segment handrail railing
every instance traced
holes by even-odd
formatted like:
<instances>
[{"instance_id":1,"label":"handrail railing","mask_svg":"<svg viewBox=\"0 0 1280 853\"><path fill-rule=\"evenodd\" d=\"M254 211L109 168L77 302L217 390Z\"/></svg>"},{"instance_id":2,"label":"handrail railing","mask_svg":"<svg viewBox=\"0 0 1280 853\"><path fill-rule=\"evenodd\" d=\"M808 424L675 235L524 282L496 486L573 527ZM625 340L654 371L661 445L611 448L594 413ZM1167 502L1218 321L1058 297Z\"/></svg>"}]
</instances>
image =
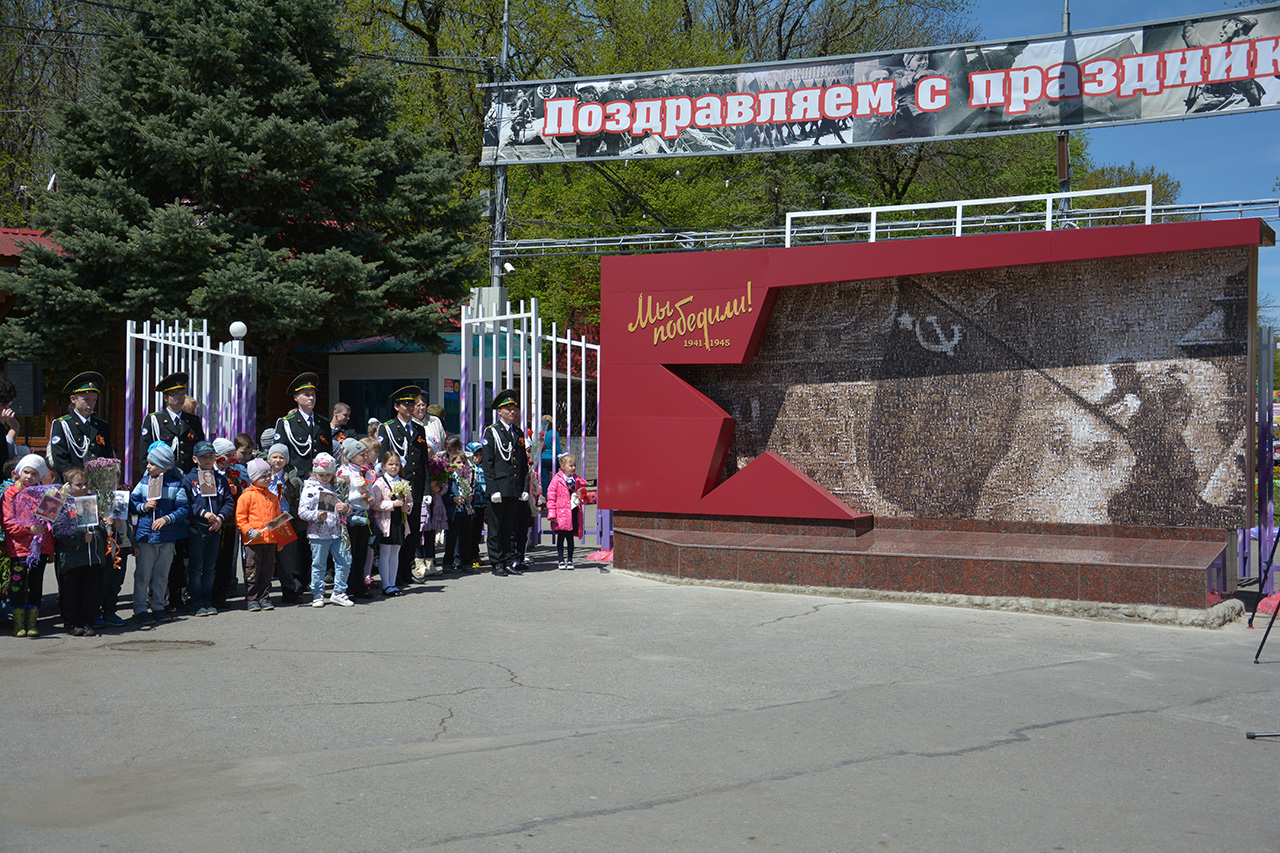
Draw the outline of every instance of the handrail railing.
<instances>
[{"instance_id":1,"label":"handrail railing","mask_svg":"<svg viewBox=\"0 0 1280 853\"><path fill-rule=\"evenodd\" d=\"M876 242L877 222L880 214L920 210L934 210L954 208L954 236L962 236L965 222L964 208L1032 202L1045 202L1044 230L1053 230L1054 204L1061 201L1078 198L1125 194L1141 192L1145 195L1144 224L1152 224L1152 185L1143 185L1104 189L940 202L876 206L830 210L790 212L786 214L784 247L792 246L792 223L797 219L859 215L866 214L870 217L868 236L869 242Z\"/></svg>"},{"instance_id":2,"label":"handrail railing","mask_svg":"<svg viewBox=\"0 0 1280 853\"><path fill-rule=\"evenodd\" d=\"M765 228L671 232L575 238L529 238L492 244L490 254L501 260L519 260L540 257L656 253L778 247L785 245L785 226ZM1189 204L1151 205L1151 222L1256 217L1272 220L1280 219L1280 198ZM1146 206L1123 206L1107 208L1073 208L1055 213L1054 228L1093 227L1146 218ZM867 221L795 225L791 230L792 243L848 242L868 239ZM1042 230L1046 214L1038 211L966 215L964 229L970 233L983 230ZM954 217L925 220L877 221L878 239L915 237L927 232L954 233ZM971 208L976 202L968 199L964 204Z\"/></svg>"}]
</instances>

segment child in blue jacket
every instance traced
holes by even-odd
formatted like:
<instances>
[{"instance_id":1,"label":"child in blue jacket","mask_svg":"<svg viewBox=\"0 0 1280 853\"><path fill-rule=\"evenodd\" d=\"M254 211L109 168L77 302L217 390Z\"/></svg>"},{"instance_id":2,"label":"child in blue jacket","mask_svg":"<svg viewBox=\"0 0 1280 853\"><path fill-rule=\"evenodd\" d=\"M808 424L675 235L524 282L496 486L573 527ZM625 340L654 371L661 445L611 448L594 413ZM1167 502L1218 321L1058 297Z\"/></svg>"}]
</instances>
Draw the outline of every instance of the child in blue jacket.
<instances>
[{"instance_id":1,"label":"child in blue jacket","mask_svg":"<svg viewBox=\"0 0 1280 853\"><path fill-rule=\"evenodd\" d=\"M174 452L168 444L158 441L151 445L147 458L147 472L130 494L131 511L139 517L134 539L137 550L135 564L133 601L134 619L144 628L154 625L156 621L171 621L174 617L165 610L167 595L167 581L177 541L187 538L188 501L181 474L173 469L176 462ZM160 497L149 498L150 484L153 479L161 480Z\"/></svg>"},{"instance_id":2,"label":"child in blue jacket","mask_svg":"<svg viewBox=\"0 0 1280 853\"><path fill-rule=\"evenodd\" d=\"M210 441L197 442L193 450L193 458L197 465L182 480L188 503L188 567L187 586L190 596L190 606L196 616L209 616L218 613L212 602L215 577L222 536L222 528L234 519L235 504L227 477L216 468L216 450ZM212 479L212 489L202 487L201 476Z\"/></svg>"}]
</instances>

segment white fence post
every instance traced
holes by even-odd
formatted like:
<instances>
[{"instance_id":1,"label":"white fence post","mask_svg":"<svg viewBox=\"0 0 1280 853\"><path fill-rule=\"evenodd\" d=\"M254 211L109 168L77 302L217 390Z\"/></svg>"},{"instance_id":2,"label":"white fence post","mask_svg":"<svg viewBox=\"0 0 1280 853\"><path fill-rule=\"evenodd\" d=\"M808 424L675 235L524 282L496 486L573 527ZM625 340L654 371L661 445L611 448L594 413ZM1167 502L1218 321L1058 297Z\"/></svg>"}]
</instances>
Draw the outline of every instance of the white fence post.
<instances>
[{"instance_id":1,"label":"white fence post","mask_svg":"<svg viewBox=\"0 0 1280 853\"><path fill-rule=\"evenodd\" d=\"M145 321L140 332L135 321L128 321L126 329L126 349L125 478L133 477L135 460L145 457L146 448L137 448L141 418L163 406L163 396L152 390L158 380L172 372L185 371L188 375L188 393L200 404L200 413L207 435L231 438L241 432L254 433L256 425L256 358L245 355L243 340L238 337L215 348L208 333L208 321L202 321L198 332L193 321L188 321L185 331L180 321Z\"/></svg>"}]
</instances>

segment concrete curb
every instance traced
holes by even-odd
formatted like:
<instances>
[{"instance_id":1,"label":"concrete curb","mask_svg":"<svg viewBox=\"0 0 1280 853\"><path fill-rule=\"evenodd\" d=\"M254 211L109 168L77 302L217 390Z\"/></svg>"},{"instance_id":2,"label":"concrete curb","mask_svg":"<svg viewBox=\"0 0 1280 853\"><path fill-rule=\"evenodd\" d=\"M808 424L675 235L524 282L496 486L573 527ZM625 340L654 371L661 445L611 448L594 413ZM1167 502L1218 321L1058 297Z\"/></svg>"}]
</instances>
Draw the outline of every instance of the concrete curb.
<instances>
[{"instance_id":1,"label":"concrete curb","mask_svg":"<svg viewBox=\"0 0 1280 853\"><path fill-rule=\"evenodd\" d=\"M1008 612L1030 613L1123 622L1217 629L1245 615L1244 603L1236 599L1229 599L1206 609L1038 598L985 596L773 584L683 578L613 567L612 572L673 585L691 585L751 591L783 593L874 601L936 605Z\"/></svg>"}]
</instances>

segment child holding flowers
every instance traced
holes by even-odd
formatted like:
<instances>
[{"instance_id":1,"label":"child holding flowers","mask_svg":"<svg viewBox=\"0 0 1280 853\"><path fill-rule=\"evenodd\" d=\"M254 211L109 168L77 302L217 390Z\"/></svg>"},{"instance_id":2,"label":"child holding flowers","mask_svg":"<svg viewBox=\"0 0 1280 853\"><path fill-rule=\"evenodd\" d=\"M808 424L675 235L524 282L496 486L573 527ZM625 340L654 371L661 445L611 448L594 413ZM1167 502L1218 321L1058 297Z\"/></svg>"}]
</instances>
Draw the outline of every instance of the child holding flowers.
<instances>
[{"instance_id":1,"label":"child holding flowers","mask_svg":"<svg viewBox=\"0 0 1280 853\"><path fill-rule=\"evenodd\" d=\"M547 496L547 512L557 551L558 567L563 570L573 570L574 536L580 538L584 535L583 516L577 489L581 482L576 475L577 460L573 453L561 454L559 469L552 479Z\"/></svg>"},{"instance_id":2,"label":"child holding flowers","mask_svg":"<svg viewBox=\"0 0 1280 853\"><path fill-rule=\"evenodd\" d=\"M400 550L408 534L408 513L412 511L412 497L410 483L400 477L402 463L399 455L394 451L386 451L381 458L382 473L373 484L371 506L377 529L379 553L379 568L384 596L394 597L402 594L396 584Z\"/></svg>"},{"instance_id":3,"label":"child holding flowers","mask_svg":"<svg viewBox=\"0 0 1280 853\"><path fill-rule=\"evenodd\" d=\"M465 568L471 547L470 540L473 525L472 520L473 509L472 498L475 487L475 473L458 439L454 437L449 440L449 490L446 505L449 522L445 536L444 564L447 570Z\"/></svg>"}]
</instances>

